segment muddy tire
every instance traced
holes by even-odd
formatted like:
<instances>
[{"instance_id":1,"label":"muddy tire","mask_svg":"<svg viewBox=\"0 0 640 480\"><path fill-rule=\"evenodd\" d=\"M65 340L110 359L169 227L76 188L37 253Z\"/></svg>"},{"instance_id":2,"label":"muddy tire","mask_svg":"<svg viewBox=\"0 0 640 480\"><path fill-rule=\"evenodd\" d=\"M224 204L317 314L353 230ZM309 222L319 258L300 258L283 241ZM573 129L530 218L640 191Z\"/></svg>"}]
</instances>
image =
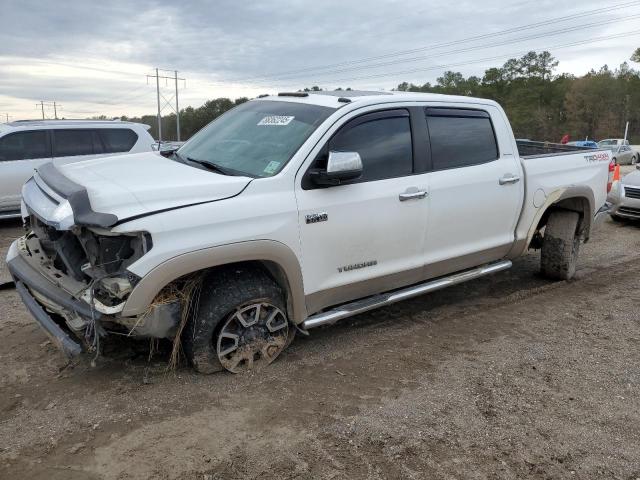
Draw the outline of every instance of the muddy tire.
<instances>
[{"instance_id":1,"label":"muddy tire","mask_svg":"<svg viewBox=\"0 0 640 480\"><path fill-rule=\"evenodd\" d=\"M249 266L239 266L215 270L204 279L197 310L186 326L182 339L185 354L197 372L207 374L225 370L240 373L246 370L256 370L272 362L291 342L295 333L295 328L289 324L286 314L286 303L284 294L274 280L262 268Z\"/></svg>"},{"instance_id":2,"label":"muddy tire","mask_svg":"<svg viewBox=\"0 0 640 480\"><path fill-rule=\"evenodd\" d=\"M549 217L545 229L544 237L541 250L541 273L547 278L559 280L569 280L574 276L575 272L580 243L580 236L578 233L579 213L568 211L553 211Z\"/></svg>"}]
</instances>

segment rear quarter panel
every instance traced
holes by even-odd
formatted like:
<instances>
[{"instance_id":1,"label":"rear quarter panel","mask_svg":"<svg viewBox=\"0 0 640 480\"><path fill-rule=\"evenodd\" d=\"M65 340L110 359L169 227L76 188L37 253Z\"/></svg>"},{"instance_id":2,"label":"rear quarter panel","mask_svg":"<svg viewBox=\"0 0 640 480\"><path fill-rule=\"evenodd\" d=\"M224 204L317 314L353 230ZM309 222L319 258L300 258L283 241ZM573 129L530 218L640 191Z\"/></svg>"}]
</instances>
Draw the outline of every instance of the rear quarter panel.
<instances>
[{"instance_id":1,"label":"rear quarter panel","mask_svg":"<svg viewBox=\"0 0 640 480\"><path fill-rule=\"evenodd\" d=\"M611 153L605 149L543 156L522 157L521 161L525 175L525 199L522 213L516 229L516 239L520 241L526 240L526 248L541 217L549 206L563 199L578 196L585 196L590 201L593 216L603 206L606 200L607 192L608 170L611 159Z\"/></svg>"}]
</instances>

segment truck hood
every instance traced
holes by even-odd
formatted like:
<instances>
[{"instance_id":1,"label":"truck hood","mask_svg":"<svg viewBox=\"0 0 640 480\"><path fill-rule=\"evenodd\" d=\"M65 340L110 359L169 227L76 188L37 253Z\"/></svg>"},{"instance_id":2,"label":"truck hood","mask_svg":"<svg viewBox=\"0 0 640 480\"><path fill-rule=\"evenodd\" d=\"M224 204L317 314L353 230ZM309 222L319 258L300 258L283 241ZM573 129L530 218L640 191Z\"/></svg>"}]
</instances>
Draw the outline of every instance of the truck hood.
<instances>
[{"instance_id":1,"label":"truck hood","mask_svg":"<svg viewBox=\"0 0 640 480\"><path fill-rule=\"evenodd\" d=\"M97 212L113 214L121 221L125 219L183 206L224 199L239 195L252 179L248 177L236 176L227 176L187 165L168 159L154 152L107 157L63 165L56 165L57 169L67 178L86 189L92 209Z\"/></svg>"},{"instance_id":2,"label":"truck hood","mask_svg":"<svg viewBox=\"0 0 640 480\"><path fill-rule=\"evenodd\" d=\"M622 182L621 183L625 185L632 186L640 187L640 170L634 170L634 171L628 174L622 178Z\"/></svg>"}]
</instances>

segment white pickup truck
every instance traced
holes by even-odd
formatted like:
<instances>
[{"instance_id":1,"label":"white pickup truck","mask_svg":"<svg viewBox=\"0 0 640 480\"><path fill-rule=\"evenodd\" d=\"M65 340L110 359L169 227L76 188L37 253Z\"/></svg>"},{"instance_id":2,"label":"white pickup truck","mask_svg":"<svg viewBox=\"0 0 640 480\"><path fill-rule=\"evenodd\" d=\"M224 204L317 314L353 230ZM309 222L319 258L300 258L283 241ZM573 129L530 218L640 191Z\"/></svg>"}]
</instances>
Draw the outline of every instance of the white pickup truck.
<instances>
[{"instance_id":1,"label":"white pickup truck","mask_svg":"<svg viewBox=\"0 0 640 480\"><path fill-rule=\"evenodd\" d=\"M570 279L574 273L580 242L588 239L596 219L604 214L611 152L585 149L552 152L553 146L528 142L519 148L502 107L490 100L425 94L378 92L283 93L247 102L215 120L175 152L138 154L134 162L130 157L102 159L60 166L45 164L23 188L22 214L29 233L12 244L6 261L25 304L49 335L69 356L97 349L113 334L173 339L200 373L224 369L237 373L271 363L299 332L335 322L358 313L509 268L512 260L532 248L541 248L541 272L553 279Z\"/></svg>"}]
</instances>

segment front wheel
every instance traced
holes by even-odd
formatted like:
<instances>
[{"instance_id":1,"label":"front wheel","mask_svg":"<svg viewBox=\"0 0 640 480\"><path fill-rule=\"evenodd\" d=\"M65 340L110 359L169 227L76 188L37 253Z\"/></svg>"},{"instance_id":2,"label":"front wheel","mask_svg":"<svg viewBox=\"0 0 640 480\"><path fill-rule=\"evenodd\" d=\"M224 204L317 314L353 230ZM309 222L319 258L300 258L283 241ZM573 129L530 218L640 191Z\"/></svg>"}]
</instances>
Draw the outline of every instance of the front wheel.
<instances>
[{"instance_id":1,"label":"front wheel","mask_svg":"<svg viewBox=\"0 0 640 480\"><path fill-rule=\"evenodd\" d=\"M575 273L580 243L580 236L578 232L579 214L571 211L558 210L551 213L546 224L541 251L541 273L548 278L559 280L568 280L572 278Z\"/></svg>"},{"instance_id":2,"label":"front wheel","mask_svg":"<svg viewBox=\"0 0 640 480\"><path fill-rule=\"evenodd\" d=\"M194 318L190 319L182 339L184 348L188 358L196 370L201 373L211 373L225 369L233 373L240 373L252 370L257 370L273 362L291 342L296 330L290 326L286 313L284 295L279 287L265 271L259 268L240 266L216 270L205 278L202 288L197 312Z\"/></svg>"},{"instance_id":3,"label":"front wheel","mask_svg":"<svg viewBox=\"0 0 640 480\"><path fill-rule=\"evenodd\" d=\"M631 160L631 164L634 165L637 163L637 158L636 156L632 156Z\"/></svg>"}]
</instances>

